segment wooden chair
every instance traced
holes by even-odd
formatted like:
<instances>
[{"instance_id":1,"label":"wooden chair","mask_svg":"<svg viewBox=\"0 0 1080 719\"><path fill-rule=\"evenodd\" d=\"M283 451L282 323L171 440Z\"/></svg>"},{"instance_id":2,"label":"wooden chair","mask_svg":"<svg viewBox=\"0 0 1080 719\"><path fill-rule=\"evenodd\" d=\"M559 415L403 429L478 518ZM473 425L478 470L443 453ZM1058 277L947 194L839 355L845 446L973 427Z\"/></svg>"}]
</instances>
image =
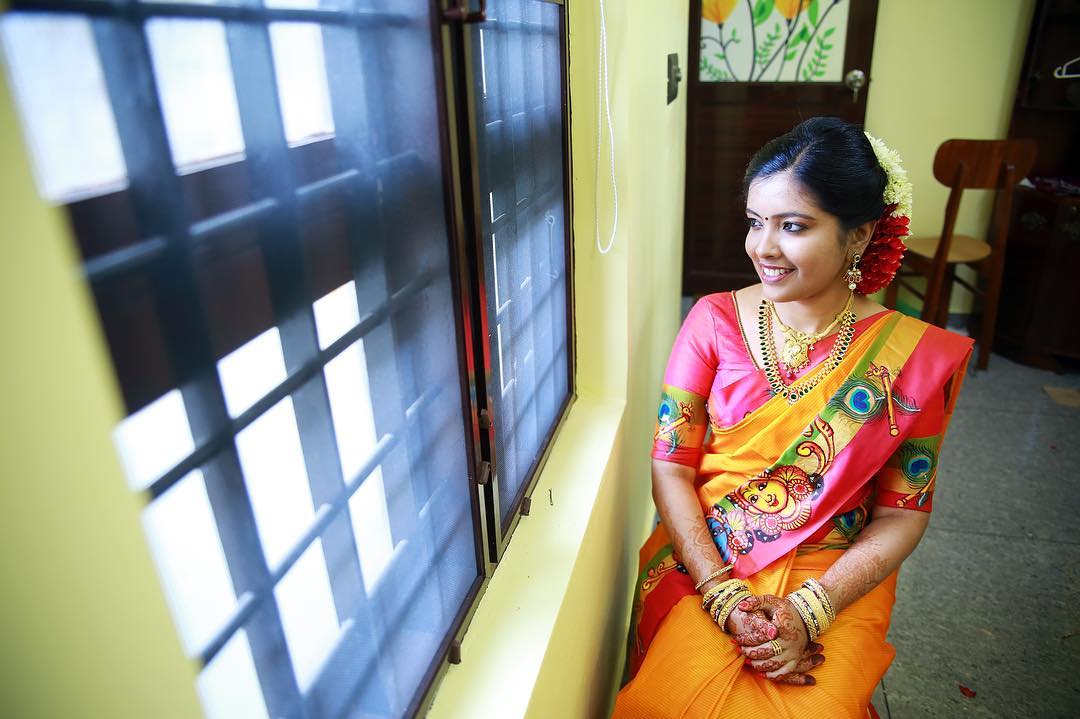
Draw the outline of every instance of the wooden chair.
<instances>
[{"instance_id":1,"label":"wooden chair","mask_svg":"<svg viewBox=\"0 0 1080 719\"><path fill-rule=\"evenodd\" d=\"M889 285L886 295L886 305L895 309L900 284L923 299L922 320L944 327L947 321L952 284L957 282L982 298L982 315L976 340L979 346L977 368L986 369L993 339L1013 194L1016 184L1030 172L1036 158L1037 146L1033 140L968 140L952 139L943 143L936 152L933 169L935 178L950 188L941 235L909 237L906 242L908 251L895 281ZM989 235L992 242L953 233L961 198L965 189L997 189ZM960 264L970 266L978 276L974 285L955 275L955 267ZM926 277L926 289L922 294L905 279L915 276Z\"/></svg>"}]
</instances>

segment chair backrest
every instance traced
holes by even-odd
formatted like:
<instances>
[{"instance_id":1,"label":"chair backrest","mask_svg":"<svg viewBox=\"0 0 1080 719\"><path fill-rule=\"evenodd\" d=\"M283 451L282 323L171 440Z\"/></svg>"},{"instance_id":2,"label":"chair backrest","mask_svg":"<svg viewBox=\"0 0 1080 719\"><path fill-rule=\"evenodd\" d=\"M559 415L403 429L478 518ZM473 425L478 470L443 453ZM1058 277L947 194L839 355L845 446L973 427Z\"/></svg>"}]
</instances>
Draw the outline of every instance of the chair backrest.
<instances>
[{"instance_id":1,"label":"chair backrest","mask_svg":"<svg viewBox=\"0 0 1080 719\"><path fill-rule=\"evenodd\" d=\"M951 189L946 205L943 227L933 261L924 302L924 320L934 313L942 291L948 255L952 241L961 197L965 189L999 189L994 201L993 234L991 263L998 267L1002 264L1013 189L1017 183L1029 173L1035 162L1038 147L1034 140L1026 139L1004 140L975 140L951 139L940 145L936 153L933 166L935 178Z\"/></svg>"},{"instance_id":2,"label":"chair backrest","mask_svg":"<svg viewBox=\"0 0 1080 719\"><path fill-rule=\"evenodd\" d=\"M1034 140L1026 139L1002 140L975 140L951 139L939 146L935 156L933 169L935 178L943 184L951 188L972 189L987 189L1002 188L1004 180L1003 166L1010 165L1014 168L1014 176L1017 182L1029 173L1036 159L1037 145Z\"/></svg>"}]
</instances>

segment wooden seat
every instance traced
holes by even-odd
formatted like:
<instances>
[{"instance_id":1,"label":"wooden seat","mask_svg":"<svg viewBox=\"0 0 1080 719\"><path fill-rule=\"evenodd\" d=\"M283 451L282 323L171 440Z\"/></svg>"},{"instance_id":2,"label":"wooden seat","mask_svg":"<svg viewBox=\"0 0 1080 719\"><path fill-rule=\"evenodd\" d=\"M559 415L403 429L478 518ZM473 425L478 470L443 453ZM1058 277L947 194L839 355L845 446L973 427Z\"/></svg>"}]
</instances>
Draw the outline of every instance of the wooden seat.
<instances>
[{"instance_id":1,"label":"wooden seat","mask_svg":"<svg viewBox=\"0 0 1080 719\"><path fill-rule=\"evenodd\" d=\"M989 256L992 251L991 244L968 235L954 235L946 260L947 263L969 263L979 261ZM933 260L940 240L940 236L920 236L907 238L905 243L909 251L929 260Z\"/></svg>"},{"instance_id":2,"label":"wooden seat","mask_svg":"<svg viewBox=\"0 0 1080 719\"><path fill-rule=\"evenodd\" d=\"M1018 181L1029 173L1035 161L1037 146L1033 140L968 140L952 139L942 144L935 153L934 174L936 179L950 188L941 235L911 237L906 240L908 251L895 281L888 286L885 304L895 309L900 285L923 299L922 320L944 327L947 321L952 286L955 281L982 298L982 314L976 339L979 346L977 367L982 370L987 367L993 340L1013 191ZM953 233L964 189L995 189L995 194L989 241ZM956 266L961 264L972 268L977 276L973 285L955 274ZM915 275L926 278L926 290L922 292L907 280Z\"/></svg>"}]
</instances>

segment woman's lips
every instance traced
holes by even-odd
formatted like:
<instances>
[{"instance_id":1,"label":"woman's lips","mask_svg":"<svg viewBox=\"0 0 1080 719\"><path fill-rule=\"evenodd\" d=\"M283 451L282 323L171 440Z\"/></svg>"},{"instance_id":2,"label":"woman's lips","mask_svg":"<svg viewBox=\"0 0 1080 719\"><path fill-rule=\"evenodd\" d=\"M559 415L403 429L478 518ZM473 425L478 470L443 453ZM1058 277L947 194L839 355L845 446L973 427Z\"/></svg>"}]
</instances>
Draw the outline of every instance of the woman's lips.
<instances>
[{"instance_id":1,"label":"woman's lips","mask_svg":"<svg viewBox=\"0 0 1080 719\"><path fill-rule=\"evenodd\" d=\"M759 265L760 271L759 273L763 281L767 283L775 283L783 281L789 275L795 271L791 268L787 268Z\"/></svg>"}]
</instances>

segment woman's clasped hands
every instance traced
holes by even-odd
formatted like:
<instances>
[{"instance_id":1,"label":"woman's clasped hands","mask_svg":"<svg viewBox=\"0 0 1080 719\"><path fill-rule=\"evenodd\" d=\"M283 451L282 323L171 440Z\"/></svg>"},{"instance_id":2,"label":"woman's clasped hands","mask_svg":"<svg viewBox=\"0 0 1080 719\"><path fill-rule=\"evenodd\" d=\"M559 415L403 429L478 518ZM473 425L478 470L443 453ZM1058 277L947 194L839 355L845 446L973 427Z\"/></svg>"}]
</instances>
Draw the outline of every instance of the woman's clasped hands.
<instances>
[{"instance_id":1,"label":"woman's clasped hands","mask_svg":"<svg viewBox=\"0 0 1080 719\"><path fill-rule=\"evenodd\" d=\"M825 661L822 644L810 641L807 630L799 613L789 599L770 595L750 597L739 603L729 617L726 628L737 648L746 659L746 666L775 682L798 685L813 685L817 682L808 672Z\"/></svg>"}]
</instances>

